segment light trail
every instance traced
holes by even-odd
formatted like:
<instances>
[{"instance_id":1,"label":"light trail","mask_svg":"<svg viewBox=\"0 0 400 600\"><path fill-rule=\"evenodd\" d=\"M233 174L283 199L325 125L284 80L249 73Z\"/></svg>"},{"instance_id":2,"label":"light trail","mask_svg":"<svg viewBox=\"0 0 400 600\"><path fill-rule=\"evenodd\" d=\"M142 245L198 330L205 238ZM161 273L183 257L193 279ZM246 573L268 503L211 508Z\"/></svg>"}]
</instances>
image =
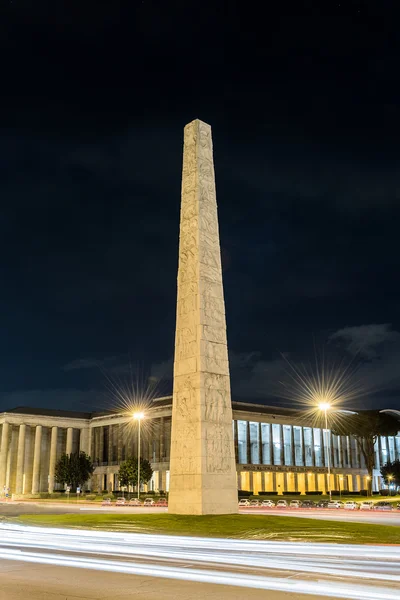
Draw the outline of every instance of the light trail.
<instances>
[{"instance_id":1,"label":"light trail","mask_svg":"<svg viewBox=\"0 0 400 600\"><path fill-rule=\"evenodd\" d=\"M29 527L0 523L0 559L124 573L182 580L288 592L299 594L311 594L327 597L374 600L398 600L400 593L400 547L321 544L197 538L177 536L153 535ZM324 577L321 581L309 581L311 574L317 579ZM189 567L182 567L182 561L189 563ZM282 572L288 572L286 578L282 576ZM300 579L302 573L308 580Z\"/></svg>"}]
</instances>

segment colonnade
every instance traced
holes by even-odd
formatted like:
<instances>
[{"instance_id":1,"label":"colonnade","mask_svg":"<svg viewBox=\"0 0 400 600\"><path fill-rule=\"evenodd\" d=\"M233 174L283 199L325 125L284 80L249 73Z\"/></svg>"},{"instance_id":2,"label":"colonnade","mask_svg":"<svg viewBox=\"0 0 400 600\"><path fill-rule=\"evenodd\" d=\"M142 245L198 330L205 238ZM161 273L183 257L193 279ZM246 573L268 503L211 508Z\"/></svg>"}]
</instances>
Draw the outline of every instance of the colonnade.
<instances>
[{"instance_id":1,"label":"colonnade","mask_svg":"<svg viewBox=\"0 0 400 600\"><path fill-rule=\"evenodd\" d=\"M11 492L17 494L35 494L45 491L53 492L56 486L55 479L55 470L57 461L63 453L68 454L80 450L90 453L89 439L90 435L90 427L83 428L68 426L17 423L5 420L0 427L1 440L0 445L0 494Z\"/></svg>"}]
</instances>

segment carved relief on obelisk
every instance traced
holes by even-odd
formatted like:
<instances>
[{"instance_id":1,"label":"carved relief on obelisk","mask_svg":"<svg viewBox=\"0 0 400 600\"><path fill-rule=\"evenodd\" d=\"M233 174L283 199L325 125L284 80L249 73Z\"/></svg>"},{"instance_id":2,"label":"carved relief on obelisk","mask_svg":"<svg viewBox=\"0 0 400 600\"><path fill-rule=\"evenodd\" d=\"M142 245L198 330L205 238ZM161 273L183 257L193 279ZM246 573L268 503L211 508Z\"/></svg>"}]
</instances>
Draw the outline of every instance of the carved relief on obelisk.
<instances>
[{"instance_id":1,"label":"carved relief on obelisk","mask_svg":"<svg viewBox=\"0 0 400 600\"><path fill-rule=\"evenodd\" d=\"M229 371L218 223L211 132L210 126L196 119L185 127L182 186L175 351L170 473L169 512L185 514L224 514L237 512L237 485L233 435Z\"/></svg>"}]
</instances>

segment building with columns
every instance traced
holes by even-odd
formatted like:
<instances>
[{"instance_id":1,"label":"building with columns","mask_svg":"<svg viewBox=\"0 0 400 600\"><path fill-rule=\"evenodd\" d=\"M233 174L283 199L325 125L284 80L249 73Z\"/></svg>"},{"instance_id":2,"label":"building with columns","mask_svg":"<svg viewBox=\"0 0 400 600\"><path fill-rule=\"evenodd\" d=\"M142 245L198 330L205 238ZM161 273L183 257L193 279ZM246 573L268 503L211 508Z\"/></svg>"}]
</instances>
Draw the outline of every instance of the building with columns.
<instances>
[{"instance_id":1,"label":"building with columns","mask_svg":"<svg viewBox=\"0 0 400 600\"><path fill-rule=\"evenodd\" d=\"M238 489L250 490L254 493L261 491L291 492L328 491L328 466L331 474L331 490L356 491L367 488L367 472L364 461L354 438L332 435L330 431L313 426L299 411L233 401L233 421ZM125 416L117 413L86 413L22 407L0 413L0 495L5 489L14 494L32 494L55 491L62 488L54 479L55 466L61 455L82 450L91 456L96 468L92 478L84 488L92 491L119 490L118 474L119 464L129 456L137 456L138 438L134 423ZM141 456L151 461L154 473L145 490L168 491L171 432L172 398L166 397L154 400L148 412L141 436ZM373 490L381 489L380 466L390 460L400 459L400 434L394 437L382 437L377 440Z\"/></svg>"}]
</instances>

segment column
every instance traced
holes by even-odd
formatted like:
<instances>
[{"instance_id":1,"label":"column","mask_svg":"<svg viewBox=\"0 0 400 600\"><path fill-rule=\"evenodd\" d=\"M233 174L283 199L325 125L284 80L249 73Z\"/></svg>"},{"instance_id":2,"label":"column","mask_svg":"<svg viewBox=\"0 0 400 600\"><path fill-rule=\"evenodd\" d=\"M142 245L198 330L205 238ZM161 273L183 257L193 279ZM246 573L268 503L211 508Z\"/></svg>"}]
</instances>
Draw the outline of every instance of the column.
<instances>
[{"instance_id":1,"label":"column","mask_svg":"<svg viewBox=\"0 0 400 600\"><path fill-rule=\"evenodd\" d=\"M35 494L39 492L40 465L41 452L42 430L42 425L37 425L35 430L34 453L33 464L32 487L32 494Z\"/></svg>"},{"instance_id":2,"label":"column","mask_svg":"<svg viewBox=\"0 0 400 600\"><path fill-rule=\"evenodd\" d=\"M246 420L246 453L247 457L246 461L248 465L252 463L251 450L250 428L250 422Z\"/></svg>"},{"instance_id":3,"label":"column","mask_svg":"<svg viewBox=\"0 0 400 600\"><path fill-rule=\"evenodd\" d=\"M58 427L54 426L51 430L50 452L49 471L49 478L48 489L49 493L53 493L54 490L55 476L56 457L57 449Z\"/></svg>"},{"instance_id":4,"label":"column","mask_svg":"<svg viewBox=\"0 0 400 600\"><path fill-rule=\"evenodd\" d=\"M67 429L66 444L66 454L69 455L72 453L73 445L73 429L72 427L68 427Z\"/></svg>"},{"instance_id":5,"label":"column","mask_svg":"<svg viewBox=\"0 0 400 600\"><path fill-rule=\"evenodd\" d=\"M301 446L302 458L302 462L304 467L306 466L306 462L305 443L304 428L302 425L301 430Z\"/></svg>"},{"instance_id":6,"label":"column","mask_svg":"<svg viewBox=\"0 0 400 600\"><path fill-rule=\"evenodd\" d=\"M235 419L233 423L234 423L234 440L235 458L235 462L237 465L239 461L238 458L238 423L236 419Z\"/></svg>"},{"instance_id":7,"label":"column","mask_svg":"<svg viewBox=\"0 0 400 600\"><path fill-rule=\"evenodd\" d=\"M159 444L160 462L164 462L165 458L165 428L164 417L160 417L160 429Z\"/></svg>"},{"instance_id":8,"label":"column","mask_svg":"<svg viewBox=\"0 0 400 600\"><path fill-rule=\"evenodd\" d=\"M258 448L259 452L258 453L259 459L259 463L260 465L263 464L263 460L262 443L262 432L261 423L262 422L258 423ZM235 453L236 451L236 440L235 442Z\"/></svg>"},{"instance_id":9,"label":"column","mask_svg":"<svg viewBox=\"0 0 400 600\"><path fill-rule=\"evenodd\" d=\"M98 428L99 432L99 462L100 464L104 462L104 431L103 426L101 426Z\"/></svg>"},{"instance_id":10,"label":"column","mask_svg":"<svg viewBox=\"0 0 400 600\"><path fill-rule=\"evenodd\" d=\"M89 442L89 428L85 427L80 430L79 441L79 450L80 452L84 452L89 455L91 454L91 450Z\"/></svg>"},{"instance_id":11,"label":"column","mask_svg":"<svg viewBox=\"0 0 400 600\"><path fill-rule=\"evenodd\" d=\"M322 428L321 427L320 432L321 456L321 466L326 466L325 459L325 452L327 449L325 444L325 440L324 429Z\"/></svg>"},{"instance_id":12,"label":"column","mask_svg":"<svg viewBox=\"0 0 400 600\"><path fill-rule=\"evenodd\" d=\"M108 429L108 451L107 453L108 465L112 465L111 464L113 460L113 426L109 424Z\"/></svg>"},{"instance_id":13,"label":"column","mask_svg":"<svg viewBox=\"0 0 400 600\"><path fill-rule=\"evenodd\" d=\"M268 431L269 445L268 443L269 449L269 460L268 464L271 465L275 464L274 463L273 458L273 451L272 424L270 423L268 423Z\"/></svg>"},{"instance_id":14,"label":"column","mask_svg":"<svg viewBox=\"0 0 400 600\"><path fill-rule=\"evenodd\" d=\"M347 448L348 464L351 469L354 465L353 464L352 450L351 445L351 441L349 436L346 436L346 444Z\"/></svg>"},{"instance_id":15,"label":"column","mask_svg":"<svg viewBox=\"0 0 400 600\"><path fill-rule=\"evenodd\" d=\"M346 468L348 463L347 462L346 449L345 436L340 436L340 442L342 461L342 467L345 468Z\"/></svg>"},{"instance_id":16,"label":"column","mask_svg":"<svg viewBox=\"0 0 400 600\"><path fill-rule=\"evenodd\" d=\"M310 438L311 442L311 460L312 466L316 466L315 446L314 432L314 428L311 428Z\"/></svg>"},{"instance_id":17,"label":"column","mask_svg":"<svg viewBox=\"0 0 400 600\"><path fill-rule=\"evenodd\" d=\"M327 435L327 443L329 447L331 461L330 464L331 468L335 467L335 457L334 440L334 436L332 435L331 430L328 430ZM338 463L337 467L340 464Z\"/></svg>"},{"instance_id":18,"label":"column","mask_svg":"<svg viewBox=\"0 0 400 600\"><path fill-rule=\"evenodd\" d=\"M23 480L24 468L25 448L26 426L25 424L21 424L19 427L18 443L17 456L16 482L16 494L23 494Z\"/></svg>"},{"instance_id":19,"label":"column","mask_svg":"<svg viewBox=\"0 0 400 600\"><path fill-rule=\"evenodd\" d=\"M117 453L117 458L119 465L122 461L122 456L123 436L122 426L121 422L118 426L118 434Z\"/></svg>"},{"instance_id":20,"label":"column","mask_svg":"<svg viewBox=\"0 0 400 600\"><path fill-rule=\"evenodd\" d=\"M0 496L3 492L3 489L6 483L7 461L8 450L9 432L9 423L4 421L2 428L2 433L0 451Z\"/></svg>"},{"instance_id":21,"label":"column","mask_svg":"<svg viewBox=\"0 0 400 600\"><path fill-rule=\"evenodd\" d=\"M280 446L280 463L281 465L285 465L284 446L284 438L283 425L280 424L279 426Z\"/></svg>"},{"instance_id":22,"label":"column","mask_svg":"<svg viewBox=\"0 0 400 600\"><path fill-rule=\"evenodd\" d=\"M294 426L292 424L291 429L291 457L292 465L294 466L296 465L295 446L295 445Z\"/></svg>"}]
</instances>

